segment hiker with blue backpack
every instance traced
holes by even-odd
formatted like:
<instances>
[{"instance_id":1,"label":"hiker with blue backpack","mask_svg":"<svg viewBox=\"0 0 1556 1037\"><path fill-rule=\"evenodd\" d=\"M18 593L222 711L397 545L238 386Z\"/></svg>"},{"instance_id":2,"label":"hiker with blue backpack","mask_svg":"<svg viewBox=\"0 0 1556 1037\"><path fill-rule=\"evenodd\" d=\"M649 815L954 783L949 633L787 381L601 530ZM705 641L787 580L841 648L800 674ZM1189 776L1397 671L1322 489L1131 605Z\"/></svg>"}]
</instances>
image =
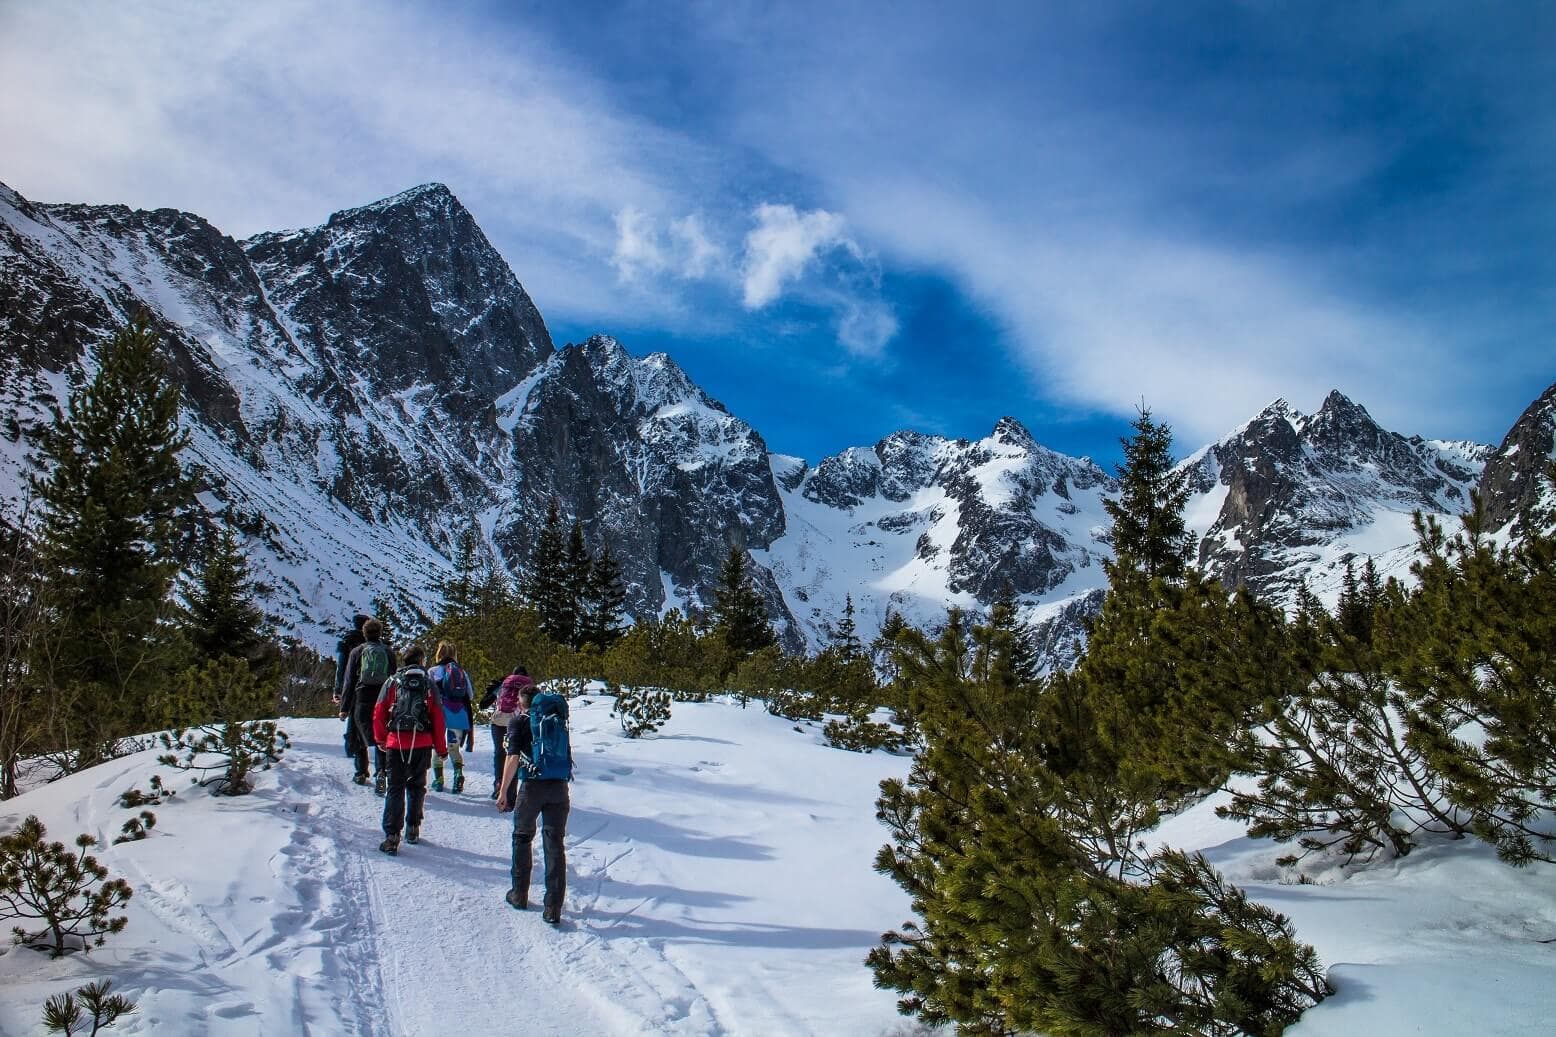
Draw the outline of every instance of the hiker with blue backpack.
<instances>
[{"instance_id":1,"label":"hiker with blue backpack","mask_svg":"<svg viewBox=\"0 0 1556 1037\"><path fill-rule=\"evenodd\" d=\"M385 838L378 849L389 855L397 855L403 826L406 842L418 844L427 788L427 774L434 751L440 758L448 754L447 741L441 698L423 666L425 655L423 648L413 645L405 651L404 664L385 682L374 709L374 737L387 756L387 792L382 821Z\"/></svg>"},{"instance_id":2,"label":"hiker with blue backpack","mask_svg":"<svg viewBox=\"0 0 1556 1037\"><path fill-rule=\"evenodd\" d=\"M464 784L462 745L473 752L472 688L468 675L457 663L457 648L451 641L439 641L434 655L436 664L427 672L441 699L448 741L447 747L453 770L451 791L457 794L463 792ZM443 760L441 756L434 763L433 790L441 792L445 789Z\"/></svg>"},{"instance_id":3,"label":"hiker with blue backpack","mask_svg":"<svg viewBox=\"0 0 1556 1037\"><path fill-rule=\"evenodd\" d=\"M384 753L374 738L374 709L383 685L396 669L395 655L382 640L382 625L380 620L369 618L362 625L363 643L355 647L348 656L342 681L342 698L339 708L341 719L348 719L356 728L357 734L352 746L355 751L355 784L366 785L368 781L368 747L374 747L375 793L384 795L386 787L386 763Z\"/></svg>"},{"instance_id":4,"label":"hiker with blue backpack","mask_svg":"<svg viewBox=\"0 0 1556 1037\"><path fill-rule=\"evenodd\" d=\"M572 779L573 764L568 727L568 703L564 697L553 692L537 692L527 685L520 693L520 713L508 724L505 763L497 805L499 811L515 810L512 846L511 886L504 898L514 909L526 910L533 863L532 847L538 817L541 821L544 856L544 893L542 918L549 924L559 925L566 884L565 835L570 806L568 783ZM515 802L507 786L516 775L520 782Z\"/></svg>"}]
</instances>

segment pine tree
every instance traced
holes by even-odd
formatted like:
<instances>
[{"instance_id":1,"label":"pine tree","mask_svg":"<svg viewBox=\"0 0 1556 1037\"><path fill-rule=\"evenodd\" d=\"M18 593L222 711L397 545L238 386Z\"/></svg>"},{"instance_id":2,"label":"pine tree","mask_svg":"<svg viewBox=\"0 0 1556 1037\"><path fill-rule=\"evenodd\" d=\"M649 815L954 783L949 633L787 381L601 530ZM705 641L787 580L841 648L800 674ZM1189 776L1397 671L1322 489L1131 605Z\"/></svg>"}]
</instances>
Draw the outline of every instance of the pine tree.
<instances>
[{"instance_id":1,"label":"pine tree","mask_svg":"<svg viewBox=\"0 0 1556 1037\"><path fill-rule=\"evenodd\" d=\"M273 637L265 617L254 598L256 586L237 535L230 525L223 524L207 532L203 549L187 588L184 621L186 636L199 661L212 660L225 656L245 660L255 671L275 668L275 658L271 649Z\"/></svg>"},{"instance_id":2,"label":"pine tree","mask_svg":"<svg viewBox=\"0 0 1556 1037\"><path fill-rule=\"evenodd\" d=\"M898 1007L932 1025L954 1023L961 1032L995 1034L1277 1033L1327 993L1315 954L1296 941L1285 919L1249 901L1199 859L1169 852L1145 857L1132 881L1120 877L1068 826L1067 783L1045 765L1040 713L1048 691L1045 682L1008 685L1010 644L989 625L967 628L954 618L935 640L909 630L896 637L900 667L925 743L905 781L884 781L877 815L890 829L893 841L878 854L877 866L910 893L917 919L885 937L867 959L879 985L903 992Z\"/></svg>"},{"instance_id":3,"label":"pine tree","mask_svg":"<svg viewBox=\"0 0 1556 1037\"><path fill-rule=\"evenodd\" d=\"M565 559L565 571L564 587L567 619L565 627L562 618L558 618L558 632L566 632L562 642L575 650L580 650L587 641L586 620L593 565L585 540L581 522L575 518L569 534Z\"/></svg>"},{"instance_id":4,"label":"pine tree","mask_svg":"<svg viewBox=\"0 0 1556 1037\"><path fill-rule=\"evenodd\" d=\"M863 656L863 646L858 636L855 618L856 610L850 593L845 596L845 607L842 617L833 632L831 648L842 661L850 662Z\"/></svg>"},{"instance_id":5,"label":"pine tree","mask_svg":"<svg viewBox=\"0 0 1556 1037\"><path fill-rule=\"evenodd\" d=\"M1398 685L1411 743L1442 778L1442 792L1457 810L1469 814L1472 831L1496 845L1500 857L1515 865L1556 858L1556 843L1538 819L1556 807L1556 539L1545 522L1527 522L1523 539L1512 546L1498 546L1487 531L1483 502L1476 496L1457 536L1447 537L1435 521L1417 516L1422 556L1414 566L1417 588L1384 615L1378 644L1385 668Z\"/></svg>"},{"instance_id":6,"label":"pine tree","mask_svg":"<svg viewBox=\"0 0 1556 1037\"><path fill-rule=\"evenodd\" d=\"M473 523L464 530L459 539L454 560L454 568L448 579L443 582L441 589L444 600L444 617L471 616L478 607L478 597L481 578L480 555L481 536L479 527Z\"/></svg>"},{"instance_id":7,"label":"pine tree","mask_svg":"<svg viewBox=\"0 0 1556 1037\"><path fill-rule=\"evenodd\" d=\"M1183 513L1189 494L1186 472L1176 471L1170 450L1172 440L1170 427L1152 420L1150 410L1142 408L1132 425L1134 436L1121 440L1125 460L1118 470L1120 493L1118 500L1104 500L1104 506L1113 523L1107 539L1114 551L1114 559L1103 562L1112 588L1116 590L1125 576L1136 576L1147 582L1155 580L1173 581L1184 577L1193 540L1185 527Z\"/></svg>"},{"instance_id":8,"label":"pine tree","mask_svg":"<svg viewBox=\"0 0 1556 1037\"><path fill-rule=\"evenodd\" d=\"M776 644L776 636L769 621L766 604L751 582L745 553L737 547L732 546L721 571L715 606L716 627L731 650L737 653L748 653Z\"/></svg>"},{"instance_id":9,"label":"pine tree","mask_svg":"<svg viewBox=\"0 0 1556 1037\"><path fill-rule=\"evenodd\" d=\"M582 612L582 642L605 650L622 635L625 595L620 566L610 548L609 543L605 543L589 568L589 579Z\"/></svg>"},{"instance_id":10,"label":"pine tree","mask_svg":"<svg viewBox=\"0 0 1556 1037\"><path fill-rule=\"evenodd\" d=\"M576 617L568 591L567 546L563 535L560 503L553 497L548 507L546 519L532 549L530 574L525 589L525 601L539 615L542 632L559 646L571 643Z\"/></svg>"},{"instance_id":11,"label":"pine tree","mask_svg":"<svg viewBox=\"0 0 1556 1037\"><path fill-rule=\"evenodd\" d=\"M142 316L102 347L94 377L71 393L69 411L40 436L40 453L47 474L35 479L32 487L44 509L37 548L51 585L49 657L34 660L34 668L73 704L63 737L77 765L86 765L112 752L117 739L144 729L147 694L164 682L177 663L178 646L163 621L178 564L178 522L191 503L191 489L177 456L188 440L178 423L179 391L158 354L158 335Z\"/></svg>"}]
</instances>

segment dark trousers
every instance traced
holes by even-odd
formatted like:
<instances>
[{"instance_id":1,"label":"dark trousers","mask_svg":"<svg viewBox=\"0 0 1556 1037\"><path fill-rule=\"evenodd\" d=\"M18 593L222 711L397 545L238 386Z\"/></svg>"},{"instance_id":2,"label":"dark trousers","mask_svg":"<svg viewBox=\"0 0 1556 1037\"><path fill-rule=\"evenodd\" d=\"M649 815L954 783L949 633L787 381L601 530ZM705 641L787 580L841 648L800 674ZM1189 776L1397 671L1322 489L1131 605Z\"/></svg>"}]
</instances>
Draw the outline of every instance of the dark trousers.
<instances>
[{"instance_id":1,"label":"dark trousers","mask_svg":"<svg viewBox=\"0 0 1556 1037\"><path fill-rule=\"evenodd\" d=\"M506 752L505 747L507 731L506 727L493 724L490 728L492 736L494 756L494 787L500 782L506 759ZM516 773L508 787L508 802L516 802L518 777Z\"/></svg>"},{"instance_id":2,"label":"dark trousers","mask_svg":"<svg viewBox=\"0 0 1556 1037\"><path fill-rule=\"evenodd\" d=\"M527 898L533 864L532 844L536 830L537 816L543 822L542 837L544 856L544 909L560 911L564 900L566 883L566 866L564 840L570 805L568 782L561 780L535 780L522 783L519 788L514 822L512 875L513 887Z\"/></svg>"},{"instance_id":3,"label":"dark trousers","mask_svg":"<svg viewBox=\"0 0 1556 1037\"><path fill-rule=\"evenodd\" d=\"M389 749L384 754L387 759L387 793L383 816L383 829L387 835L398 838L403 824L418 828L422 822L427 785L427 774L434 749L429 747L414 749Z\"/></svg>"},{"instance_id":4,"label":"dark trousers","mask_svg":"<svg viewBox=\"0 0 1556 1037\"><path fill-rule=\"evenodd\" d=\"M355 709L352 721L355 728L354 745L355 749L356 773L362 775L368 775L368 747L372 747L374 758L373 775L385 773L385 752L374 743L373 722L373 714L375 702L371 701L364 706L360 705Z\"/></svg>"}]
</instances>

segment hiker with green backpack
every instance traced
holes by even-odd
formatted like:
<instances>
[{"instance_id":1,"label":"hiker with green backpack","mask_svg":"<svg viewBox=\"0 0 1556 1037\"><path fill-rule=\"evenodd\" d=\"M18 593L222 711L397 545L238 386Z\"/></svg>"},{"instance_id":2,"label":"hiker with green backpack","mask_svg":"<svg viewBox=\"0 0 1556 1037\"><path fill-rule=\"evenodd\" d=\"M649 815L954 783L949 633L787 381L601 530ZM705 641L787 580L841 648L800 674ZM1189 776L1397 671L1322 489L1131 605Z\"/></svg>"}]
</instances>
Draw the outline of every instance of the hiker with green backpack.
<instances>
[{"instance_id":1,"label":"hiker with green backpack","mask_svg":"<svg viewBox=\"0 0 1556 1037\"><path fill-rule=\"evenodd\" d=\"M520 711L507 726L506 758L497 805L499 811L515 810L512 850L511 885L504 898L514 909L526 910L533 863L532 845L538 817L543 823L544 877L543 921L559 925L566 884L565 835L570 806L568 785L573 773L567 700L558 693L536 691L531 685L519 689ZM510 796L509 786L516 775L520 781L516 801Z\"/></svg>"},{"instance_id":2,"label":"hiker with green backpack","mask_svg":"<svg viewBox=\"0 0 1556 1037\"><path fill-rule=\"evenodd\" d=\"M352 746L355 751L355 784L366 785L368 781L368 747L374 746L374 761L375 791L382 796L386 788L386 760L374 737L374 708L382 687L396 668L395 654L382 640L382 623L375 618L369 618L362 625L363 642L352 649L347 659L342 682L342 699L339 707L341 719L348 719L356 728L356 736Z\"/></svg>"},{"instance_id":3,"label":"hiker with green backpack","mask_svg":"<svg viewBox=\"0 0 1556 1037\"><path fill-rule=\"evenodd\" d=\"M373 712L375 742L384 750L387 761L387 792L382 821L385 838L378 848L387 855L397 855L403 826L405 840L413 845L419 842L427 787L427 775L433 753L445 758L448 751L441 698L423 666L425 654L422 648L414 645L405 651L404 664L384 683Z\"/></svg>"}]
</instances>

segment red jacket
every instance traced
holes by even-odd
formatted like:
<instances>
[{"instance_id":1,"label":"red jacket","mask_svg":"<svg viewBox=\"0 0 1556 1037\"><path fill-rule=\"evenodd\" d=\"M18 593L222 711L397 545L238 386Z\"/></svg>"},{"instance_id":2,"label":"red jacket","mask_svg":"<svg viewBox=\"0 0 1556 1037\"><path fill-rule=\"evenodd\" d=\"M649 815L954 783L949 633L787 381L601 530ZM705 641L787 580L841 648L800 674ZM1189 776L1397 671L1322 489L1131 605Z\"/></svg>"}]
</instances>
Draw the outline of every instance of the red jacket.
<instances>
[{"instance_id":1,"label":"red jacket","mask_svg":"<svg viewBox=\"0 0 1556 1037\"><path fill-rule=\"evenodd\" d=\"M427 680L427 707L433 728L432 732L388 731L387 722L399 689L401 675L410 669L421 669L421 667L406 667L390 677L382 687L373 712L374 735L377 745L386 750L428 748L434 748L440 756L447 756L448 751L444 716L441 701L432 682Z\"/></svg>"}]
</instances>

